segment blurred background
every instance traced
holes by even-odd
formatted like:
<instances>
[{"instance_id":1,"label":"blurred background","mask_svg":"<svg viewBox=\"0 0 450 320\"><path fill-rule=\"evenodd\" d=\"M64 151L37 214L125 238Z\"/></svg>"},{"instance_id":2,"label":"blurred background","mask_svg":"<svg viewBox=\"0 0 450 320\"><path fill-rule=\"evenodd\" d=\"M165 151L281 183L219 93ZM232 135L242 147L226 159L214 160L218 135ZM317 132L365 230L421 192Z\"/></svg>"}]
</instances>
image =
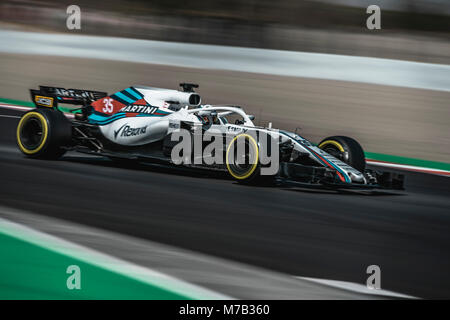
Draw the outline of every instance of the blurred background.
<instances>
[{"instance_id":1,"label":"blurred background","mask_svg":"<svg viewBox=\"0 0 450 320\"><path fill-rule=\"evenodd\" d=\"M318 291L293 276L348 281L366 286L367 266L375 264L383 267L382 288L421 297L446 298L450 297L450 187L448 177L406 171L406 192L400 195L377 193L372 196L356 193L241 186L227 179L218 179L215 173L201 176L149 166L124 166L105 159L69 154L61 161L37 161L24 158L16 148L15 131L22 107L31 105L29 89L43 85L104 91L113 93L133 85L142 85L177 89L180 82L198 83L203 103L240 105L256 117L255 123L298 132L315 143L328 136L345 135L358 140L372 160L450 170L450 0L444 0L188 0L108 0L0 0L0 108L0 171L0 237L2 232L1 217L12 220L138 264L147 266L209 288L217 288L237 298L320 298L324 286ZM10 291L40 295L28 287L28 279L42 283L66 276L50 268L51 261L8 244L2 236L0 250L18 258L0 263L0 296L12 297ZM179 261L172 249L164 246L155 252L143 239L189 250L178 254L184 257L196 252L220 258L209 265L202 255ZM381 7L381 30L368 30L366 26L368 4ZM67 30L68 5L78 5L81 9L81 30ZM125 292L124 287L97 276L91 281L106 292L113 286ZM230 264L229 260L275 271L277 275ZM26 266L41 267L42 273L27 270ZM69 226L61 222L73 221L79 226ZM111 234L104 235L98 230L110 230ZM44 283L44 294L52 293ZM21 213L1 206L27 211ZM123 240L119 235L136 236ZM51 223L45 217L60 219ZM335 293L326 297L343 298ZM21 279L17 284L11 274ZM86 225L99 229L85 230Z\"/></svg>"},{"instance_id":2,"label":"blurred background","mask_svg":"<svg viewBox=\"0 0 450 320\"><path fill-rule=\"evenodd\" d=\"M237 0L217 1L197 0L183 1L179 0L131 1L113 0L105 2L98 1L2 0L0 4L0 29L5 30L16 30L73 35L96 35L186 43L232 46L393 59L437 64L448 73L450 60L450 2L445 0L343 0L275 1ZM273 121L274 127L289 129L302 128L302 134L317 142L327 135L342 134L356 137L367 151L446 162L450 159L449 90L430 90L346 81L292 77L218 70L213 67L200 69L127 62L92 59L68 57L53 57L51 51L44 55L32 55L34 49L31 44L27 55L0 53L0 98L28 100L28 89L42 84L116 91L133 84L141 84L176 88L179 82L188 81L199 83L204 102L238 104L255 114L260 125ZM366 9L371 3L381 7L381 30L367 30L366 25ZM66 7L76 3L81 9L81 30L68 30L66 26ZM439 80L450 89L450 79L444 77ZM301 68L319 68L316 64ZM386 79L392 78L390 74L380 75ZM430 76L414 73L412 77ZM141 52L150 57L153 52Z\"/></svg>"},{"instance_id":3,"label":"blurred background","mask_svg":"<svg viewBox=\"0 0 450 320\"><path fill-rule=\"evenodd\" d=\"M0 19L4 25L39 30L67 32L66 25L67 14L63 9L72 4L78 5L82 10L82 33L159 40L265 48L392 58L441 63L448 63L450 56L449 29L450 2L445 0L310 0L303 1L291 0L272 1L268 0L219 0L215 1L203 0L128 0L93 1L85 0L70 1L48 0L2 0L0 7ZM372 4L380 6L382 13L382 29L375 32L368 32L365 22L368 16L365 9Z\"/></svg>"}]
</instances>

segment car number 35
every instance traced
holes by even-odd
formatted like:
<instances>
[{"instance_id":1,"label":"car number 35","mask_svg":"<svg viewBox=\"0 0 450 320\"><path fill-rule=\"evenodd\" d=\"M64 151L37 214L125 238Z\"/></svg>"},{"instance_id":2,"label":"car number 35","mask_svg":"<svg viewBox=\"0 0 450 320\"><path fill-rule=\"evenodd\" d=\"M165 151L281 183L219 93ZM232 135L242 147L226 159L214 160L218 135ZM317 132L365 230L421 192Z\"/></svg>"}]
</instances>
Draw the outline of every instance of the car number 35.
<instances>
[{"instance_id":1,"label":"car number 35","mask_svg":"<svg viewBox=\"0 0 450 320\"><path fill-rule=\"evenodd\" d=\"M112 103L113 99L111 98L106 98L103 100L104 106L102 110L102 111L106 113L110 113L114 111L113 110L114 107Z\"/></svg>"}]
</instances>

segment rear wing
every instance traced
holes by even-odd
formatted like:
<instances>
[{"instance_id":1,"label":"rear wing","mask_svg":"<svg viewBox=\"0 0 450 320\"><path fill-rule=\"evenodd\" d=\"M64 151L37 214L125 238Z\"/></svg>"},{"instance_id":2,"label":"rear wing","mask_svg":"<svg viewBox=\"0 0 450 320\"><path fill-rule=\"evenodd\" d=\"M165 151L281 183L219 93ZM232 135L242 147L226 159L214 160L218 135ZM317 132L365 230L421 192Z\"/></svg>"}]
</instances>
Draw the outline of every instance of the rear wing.
<instances>
[{"instance_id":1,"label":"rear wing","mask_svg":"<svg viewBox=\"0 0 450 320\"><path fill-rule=\"evenodd\" d=\"M92 102L107 96L108 94L104 92L88 90L72 89L68 89L55 87L43 86L39 86L39 90L31 89L30 90L32 100L36 107L40 107L57 108L59 103L67 104L80 105L84 106L88 105Z\"/></svg>"}]
</instances>

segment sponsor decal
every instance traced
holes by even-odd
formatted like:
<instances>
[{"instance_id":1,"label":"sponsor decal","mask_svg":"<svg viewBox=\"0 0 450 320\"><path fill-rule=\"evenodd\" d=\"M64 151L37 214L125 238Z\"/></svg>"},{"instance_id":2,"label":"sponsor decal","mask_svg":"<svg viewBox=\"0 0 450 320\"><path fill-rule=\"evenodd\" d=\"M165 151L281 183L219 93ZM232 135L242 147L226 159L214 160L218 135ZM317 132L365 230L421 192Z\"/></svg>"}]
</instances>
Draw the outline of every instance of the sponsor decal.
<instances>
[{"instance_id":1,"label":"sponsor decal","mask_svg":"<svg viewBox=\"0 0 450 320\"><path fill-rule=\"evenodd\" d=\"M147 105L129 105L119 110L122 112L137 113L150 114L154 114L158 109L159 108Z\"/></svg>"},{"instance_id":2,"label":"sponsor decal","mask_svg":"<svg viewBox=\"0 0 450 320\"><path fill-rule=\"evenodd\" d=\"M114 130L114 137L116 140L118 136L123 137L131 137L141 135L146 133L146 130L147 126L135 128L129 127L131 126L127 123L123 125L117 130Z\"/></svg>"},{"instance_id":3,"label":"sponsor decal","mask_svg":"<svg viewBox=\"0 0 450 320\"><path fill-rule=\"evenodd\" d=\"M35 100L36 104L40 106L51 107L53 106L53 98L51 97L40 96L36 95L35 98Z\"/></svg>"},{"instance_id":4,"label":"sponsor decal","mask_svg":"<svg viewBox=\"0 0 450 320\"><path fill-rule=\"evenodd\" d=\"M241 131L245 133L246 131L247 133L248 129L240 127L230 126L228 126L227 129L227 131L236 132L241 132Z\"/></svg>"},{"instance_id":5,"label":"sponsor decal","mask_svg":"<svg viewBox=\"0 0 450 320\"><path fill-rule=\"evenodd\" d=\"M86 91L70 89L58 88L54 88L54 91L57 96L65 97L78 98L87 98L92 100L96 99L93 93L89 91L86 90Z\"/></svg>"},{"instance_id":6,"label":"sponsor decal","mask_svg":"<svg viewBox=\"0 0 450 320\"><path fill-rule=\"evenodd\" d=\"M246 129L247 133L242 133L230 132L223 134L221 130L215 128L204 131L201 126L194 126L188 130L188 129L181 128L172 132L170 138L172 142L175 142L171 151L171 159L174 164L192 164L221 165L226 164L229 171L231 174L229 163L233 166L245 164L249 175L241 174L243 177L237 179L245 179L251 175L256 168L258 163L261 163L260 175L275 175L279 169L279 153L278 142L280 138L278 132L274 130L270 132L251 130ZM251 145L253 148L247 147Z\"/></svg>"}]
</instances>

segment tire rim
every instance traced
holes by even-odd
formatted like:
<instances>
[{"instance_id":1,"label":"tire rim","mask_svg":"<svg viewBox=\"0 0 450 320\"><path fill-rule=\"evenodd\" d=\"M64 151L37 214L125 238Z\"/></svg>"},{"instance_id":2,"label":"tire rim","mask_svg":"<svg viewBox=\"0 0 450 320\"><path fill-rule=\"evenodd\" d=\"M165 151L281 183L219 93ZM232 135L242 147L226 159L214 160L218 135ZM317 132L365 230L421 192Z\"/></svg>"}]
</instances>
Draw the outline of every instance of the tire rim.
<instances>
[{"instance_id":1,"label":"tire rim","mask_svg":"<svg viewBox=\"0 0 450 320\"><path fill-rule=\"evenodd\" d=\"M20 120L16 132L16 137L18 145L22 152L28 155L32 155L37 154L45 147L49 132L46 118L40 113L36 111L25 113Z\"/></svg>"},{"instance_id":2,"label":"tire rim","mask_svg":"<svg viewBox=\"0 0 450 320\"><path fill-rule=\"evenodd\" d=\"M23 125L20 131L20 139L22 144L26 149L30 150L34 150L38 148L41 144L43 139L43 127L41 121L37 118L31 116Z\"/></svg>"},{"instance_id":3,"label":"tire rim","mask_svg":"<svg viewBox=\"0 0 450 320\"><path fill-rule=\"evenodd\" d=\"M343 155L344 153L339 150L335 147L331 145L329 145L321 149L333 156L341 160L343 160Z\"/></svg>"},{"instance_id":4,"label":"tire rim","mask_svg":"<svg viewBox=\"0 0 450 320\"><path fill-rule=\"evenodd\" d=\"M319 148L336 158L344 162L348 162L348 154L345 150L343 146L339 143L333 140L328 140L324 142L322 142L319 146Z\"/></svg>"},{"instance_id":5,"label":"tire rim","mask_svg":"<svg viewBox=\"0 0 450 320\"><path fill-rule=\"evenodd\" d=\"M244 134L246 135L237 136L233 139L228 148L226 157L227 161L227 167L229 172L234 178L242 180L250 177L255 170L258 164L258 160L259 154L257 145L255 140L251 136ZM245 149L243 154L239 154L236 141L239 140L244 139Z\"/></svg>"}]
</instances>

